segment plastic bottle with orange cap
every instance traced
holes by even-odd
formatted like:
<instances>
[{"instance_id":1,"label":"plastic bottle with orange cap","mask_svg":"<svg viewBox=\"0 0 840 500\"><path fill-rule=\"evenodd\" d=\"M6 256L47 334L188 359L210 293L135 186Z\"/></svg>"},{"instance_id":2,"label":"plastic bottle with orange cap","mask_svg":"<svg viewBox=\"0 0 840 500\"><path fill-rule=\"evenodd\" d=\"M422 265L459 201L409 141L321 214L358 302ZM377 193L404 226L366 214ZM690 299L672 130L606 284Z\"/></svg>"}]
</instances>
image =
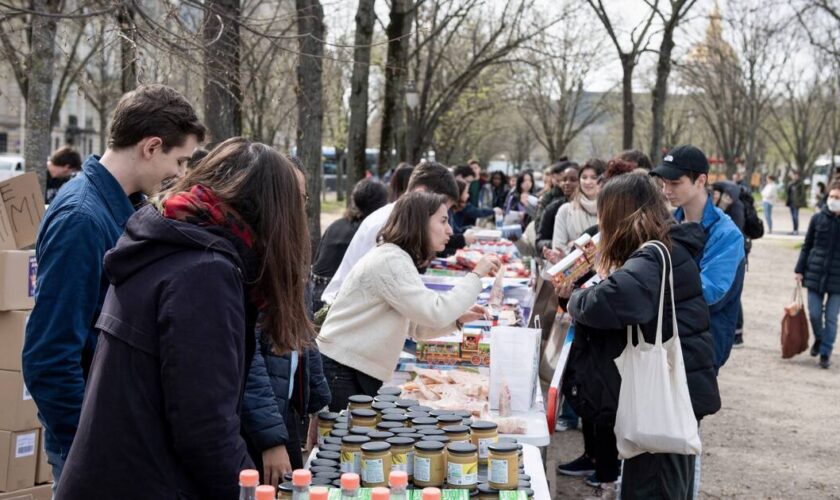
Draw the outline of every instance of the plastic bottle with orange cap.
<instances>
[{"instance_id":1,"label":"plastic bottle with orange cap","mask_svg":"<svg viewBox=\"0 0 840 500\"><path fill-rule=\"evenodd\" d=\"M249 469L240 471L239 478L240 491L239 500L256 500L256 491L259 484L259 474L257 470Z\"/></svg>"},{"instance_id":2,"label":"plastic bottle with orange cap","mask_svg":"<svg viewBox=\"0 0 840 500\"><path fill-rule=\"evenodd\" d=\"M343 473L340 478L341 492L341 500L355 500L358 496L360 485L360 475L353 473Z\"/></svg>"},{"instance_id":3,"label":"plastic bottle with orange cap","mask_svg":"<svg viewBox=\"0 0 840 500\"><path fill-rule=\"evenodd\" d=\"M292 500L310 500L310 486L312 478L310 470L300 469L294 471L292 478L293 487Z\"/></svg>"},{"instance_id":4,"label":"plastic bottle with orange cap","mask_svg":"<svg viewBox=\"0 0 840 500\"><path fill-rule=\"evenodd\" d=\"M408 474L404 471L393 471L390 473L389 480L390 492L391 500L407 500Z\"/></svg>"}]
</instances>

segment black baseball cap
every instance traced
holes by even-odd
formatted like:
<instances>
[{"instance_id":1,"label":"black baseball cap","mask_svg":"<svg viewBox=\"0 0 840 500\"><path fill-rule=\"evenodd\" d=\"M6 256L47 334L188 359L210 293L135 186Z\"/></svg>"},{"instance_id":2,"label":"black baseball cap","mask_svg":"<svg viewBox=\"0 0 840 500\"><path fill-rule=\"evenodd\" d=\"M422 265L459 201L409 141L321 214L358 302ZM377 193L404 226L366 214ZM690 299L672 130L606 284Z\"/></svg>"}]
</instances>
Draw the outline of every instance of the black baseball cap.
<instances>
[{"instance_id":1,"label":"black baseball cap","mask_svg":"<svg viewBox=\"0 0 840 500\"><path fill-rule=\"evenodd\" d=\"M677 180L681 177L687 175L691 172L695 172L699 174L708 174L709 170L709 165L708 160L703 151L696 147L691 145L681 145L670 150L663 158L661 163L654 169L650 173L650 175L657 176L670 180Z\"/></svg>"}]
</instances>

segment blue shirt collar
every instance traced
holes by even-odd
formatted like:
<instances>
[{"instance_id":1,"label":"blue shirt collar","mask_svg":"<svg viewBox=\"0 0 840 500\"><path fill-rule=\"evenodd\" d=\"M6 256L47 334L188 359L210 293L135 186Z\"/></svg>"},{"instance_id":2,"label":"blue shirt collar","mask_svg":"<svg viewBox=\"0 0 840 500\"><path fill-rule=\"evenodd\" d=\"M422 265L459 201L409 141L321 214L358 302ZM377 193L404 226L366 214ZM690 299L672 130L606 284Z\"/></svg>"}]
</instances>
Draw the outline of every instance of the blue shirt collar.
<instances>
[{"instance_id":1,"label":"blue shirt collar","mask_svg":"<svg viewBox=\"0 0 840 500\"><path fill-rule=\"evenodd\" d=\"M105 201L114 220L120 227L124 227L128 219L134 212L134 207L120 185L115 178L100 162L100 156L94 155L90 155L85 162L83 166L83 172Z\"/></svg>"},{"instance_id":2,"label":"blue shirt collar","mask_svg":"<svg viewBox=\"0 0 840 500\"><path fill-rule=\"evenodd\" d=\"M707 201L704 207L701 223L704 229L707 229L716 223L720 218L719 209L716 208L712 202L712 197L708 195ZM675 211L674 216L675 220L680 223L684 221L685 217L684 209L681 207Z\"/></svg>"}]
</instances>

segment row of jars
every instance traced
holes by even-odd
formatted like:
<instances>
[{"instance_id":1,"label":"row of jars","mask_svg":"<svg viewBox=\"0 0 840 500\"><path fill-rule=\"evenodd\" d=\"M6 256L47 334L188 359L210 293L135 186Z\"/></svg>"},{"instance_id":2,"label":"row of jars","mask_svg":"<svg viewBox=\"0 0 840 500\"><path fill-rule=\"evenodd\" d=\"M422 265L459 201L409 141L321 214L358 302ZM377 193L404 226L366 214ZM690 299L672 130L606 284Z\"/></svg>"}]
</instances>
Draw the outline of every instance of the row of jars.
<instances>
[{"instance_id":1,"label":"row of jars","mask_svg":"<svg viewBox=\"0 0 840 500\"><path fill-rule=\"evenodd\" d=\"M416 400L398 399L397 395L385 393L373 398L366 396L351 396L348 411L341 414L326 412L319 413L319 453L311 465L316 476L327 478L342 472L352 472L360 475L365 487L385 486L390 470L406 471L414 485L420 487L443 487L475 490L479 484L478 465L486 466L488 483L484 489L497 490L530 489L530 484L521 462L521 445L510 439L499 439L497 424L486 421L472 421L470 412L462 411L438 410L422 406Z\"/></svg>"}]
</instances>

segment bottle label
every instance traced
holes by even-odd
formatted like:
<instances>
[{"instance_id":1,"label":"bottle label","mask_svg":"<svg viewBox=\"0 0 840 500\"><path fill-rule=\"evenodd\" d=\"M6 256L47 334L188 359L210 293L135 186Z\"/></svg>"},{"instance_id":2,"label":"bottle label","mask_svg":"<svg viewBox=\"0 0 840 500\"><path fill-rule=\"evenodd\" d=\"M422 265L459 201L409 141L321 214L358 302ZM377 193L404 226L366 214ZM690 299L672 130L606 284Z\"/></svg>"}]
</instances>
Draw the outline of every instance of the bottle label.
<instances>
[{"instance_id":1,"label":"bottle label","mask_svg":"<svg viewBox=\"0 0 840 500\"><path fill-rule=\"evenodd\" d=\"M462 486L473 485L477 483L478 473L478 464L475 462L464 464L449 462L448 467L447 481L449 485Z\"/></svg>"},{"instance_id":2,"label":"bottle label","mask_svg":"<svg viewBox=\"0 0 840 500\"><path fill-rule=\"evenodd\" d=\"M478 439L479 459L487 459L489 456L489 445L496 443L498 440L497 436L492 438L484 439Z\"/></svg>"},{"instance_id":3,"label":"bottle label","mask_svg":"<svg viewBox=\"0 0 840 500\"><path fill-rule=\"evenodd\" d=\"M431 481L431 459L420 457L415 457L414 466L414 477L415 481L427 482L427 483Z\"/></svg>"},{"instance_id":4,"label":"bottle label","mask_svg":"<svg viewBox=\"0 0 840 500\"><path fill-rule=\"evenodd\" d=\"M376 484L385 482L384 467L383 459L368 459L362 461L362 480L368 484Z\"/></svg>"},{"instance_id":5,"label":"bottle label","mask_svg":"<svg viewBox=\"0 0 840 500\"><path fill-rule=\"evenodd\" d=\"M361 474L361 452L342 452L341 457L341 471L344 473L350 473Z\"/></svg>"},{"instance_id":6,"label":"bottle label","mask_svg":"<svg viewBox=\"0 0 840 500\"><path fill-rule=\"evenodd\" d=\"M489 482L500 484L506 484L509 482L508 473L508 460L496 459L489 459L488 478Z\"/></svg>"}]
</instances>

